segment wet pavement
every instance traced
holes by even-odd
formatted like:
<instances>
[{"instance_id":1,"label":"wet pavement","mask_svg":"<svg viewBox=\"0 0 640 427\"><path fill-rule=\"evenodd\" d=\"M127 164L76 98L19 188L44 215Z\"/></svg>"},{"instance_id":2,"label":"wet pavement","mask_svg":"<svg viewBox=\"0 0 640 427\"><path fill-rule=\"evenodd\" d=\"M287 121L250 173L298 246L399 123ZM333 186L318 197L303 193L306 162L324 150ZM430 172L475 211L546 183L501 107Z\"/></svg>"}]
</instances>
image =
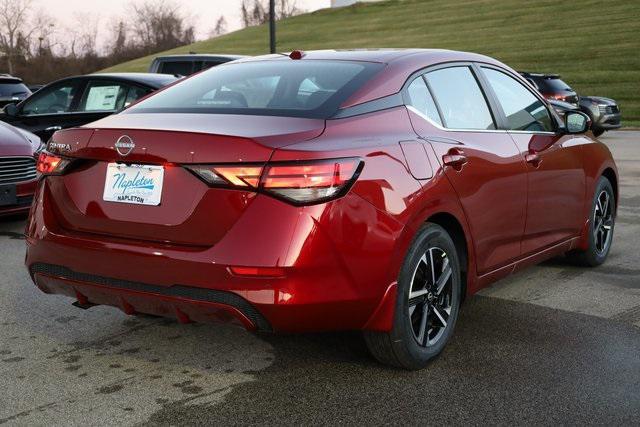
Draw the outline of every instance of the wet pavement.
<instances>
[{"instance_id":1,"label":"wet pavement","mask_svg":"<svg viewBox=\"0 0 640 427\"><path fill-rule=\"evenodd\" d=\"M408 372L383 368L370 359L359 333L277 336L251 334L231 326L181 325L167 319L128 316L110 307L95 307L85 312L72 306L69 298L43 295L31 284L23 265L22 218L0 221L0 424L12 425L179 424L325 424L346 423L391 424L482 423L521 424L638 424L640 415L640 180L640 132L612 132L603 138L619 161L621 198L613 249L607 264L595 269L576 269L558 258L501 281L464 303L455 335L443 354L422 372Z\"/></svg>"}]
</instances>

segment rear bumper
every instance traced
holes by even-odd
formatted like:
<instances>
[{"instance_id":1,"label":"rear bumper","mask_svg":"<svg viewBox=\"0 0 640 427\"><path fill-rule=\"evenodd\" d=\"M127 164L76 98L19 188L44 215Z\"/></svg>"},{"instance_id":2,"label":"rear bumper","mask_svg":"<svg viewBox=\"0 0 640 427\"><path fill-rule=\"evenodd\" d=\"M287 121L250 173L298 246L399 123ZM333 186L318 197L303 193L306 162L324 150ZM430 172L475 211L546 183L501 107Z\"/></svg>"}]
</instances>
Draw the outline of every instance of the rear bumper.
<instances>
[{"instance_id":1,"label":"rear bumper","mask_svg":"<svg viewBox=\"0 0 640 427\"><path fill-rule=\"evenodd\" d=\"M395 277L389 270L400 225L387 218L358 196L350 195L333 203L304 208L293 207L272 199L250 205L256 209L278 211L263 222L240 222L243 228L242 239L232 230L214 247L192 247L114 238L108 236L70 231L62 228L50 203L42 203L46 185L40 185L28 224L26 264L36 285L45 292L67 295L84 304L101 304L119 307L126 313L147 313L176 318L180 321L224 321L240 324L249 329L298 332L363 329L372 324L376 330L387 327L374 319L382 301ZM285 271L284 277L260 278L231 275L230 266L280 267ZM268 257L248 256L255 252L266 253ZM370 224L367 228L358 224Z\"/></svg>"},{"instance_id":2,"label":"rear bumper","mask_svg":"<svg viewBox=\"0 0 640 427\"><path fill-rule=\"evenodd\" d=\"M208 289L202 289L178 285L170 287L165 287L74 272L64 267L47 264L38 263L31 265L29 271L36 286L46 293L61 294L76 298L81 305L109 305L118 307L128 314L144 313L176 318L179 322L187 323L192 321L201 322L218 322L235 323L251 330L271 331L271 327L264 317L250 304L244 299L233 293Z\"/></svg>"}]
</instances>

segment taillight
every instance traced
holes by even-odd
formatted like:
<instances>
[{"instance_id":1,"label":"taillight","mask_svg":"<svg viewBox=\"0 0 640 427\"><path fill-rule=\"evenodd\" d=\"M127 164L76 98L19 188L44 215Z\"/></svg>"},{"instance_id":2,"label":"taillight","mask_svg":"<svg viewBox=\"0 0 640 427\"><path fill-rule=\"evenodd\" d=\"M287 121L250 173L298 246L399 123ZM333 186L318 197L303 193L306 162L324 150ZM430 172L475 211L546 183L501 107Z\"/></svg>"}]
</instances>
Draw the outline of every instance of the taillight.
<instances>
[{"instance_id":1,"label":"taillight","mask_svg":"<svg viewBox=\"0 0 640 427\"><path fill-rule=\"evenodd\" d=\"M58 175L63 173L65 169L71 162L71 160L60 156L49 153L45 151L41 151L39 155L36 168L38 173L42 175Z\"/></svg>"},{"instance_id":2,"label":"taillight","mask_svg":"<svg viewBox=\"0 0 640 427\"><path fill-rule=\"evenodd\" d=\"M344 195L356 179L362 167L362 160L349 158L345 159L274 163L263 165L186 165L185 167L212 186L240 188L266 193L285 200L294 204L313 204L327 201Z\"/></svg>"},{"instance_id":3,"label":"taillight","mask_svg":"<svg viewBox=\"0 0 640 427\"><path fill-rule=\"evenodd\" d=\"M332 199L341 196L350 186L359 171L360 159L340 159L330 161L294 164L282 164L266 165L261 184L263 190L290 201L301 204L315 203Z\"/></svg>"}]
</instances>

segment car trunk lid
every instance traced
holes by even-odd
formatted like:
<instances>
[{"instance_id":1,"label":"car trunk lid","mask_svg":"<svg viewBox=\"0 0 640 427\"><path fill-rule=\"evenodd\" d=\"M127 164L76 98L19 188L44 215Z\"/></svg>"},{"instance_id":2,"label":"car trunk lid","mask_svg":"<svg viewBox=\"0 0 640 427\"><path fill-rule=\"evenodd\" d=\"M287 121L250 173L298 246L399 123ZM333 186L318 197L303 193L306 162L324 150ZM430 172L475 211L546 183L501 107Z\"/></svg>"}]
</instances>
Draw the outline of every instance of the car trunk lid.
<instances>
[{"instance_id":1,"label":"car trunk lid","mask_svg":"<svg viewBox=\"0 0 640 427\"><path fill-rule=\"evenodd\" d=\"M228 164L241 163L264 164L269 160L275 148L320 135L324 129L324 121L319 120L273 117L201 115L191 116L157 114L135 117L119 116L94 123L92 136L84 146L76 146L66 154L80 159L64 176L50 176L48 181L57 218L63 227L72 231L107 235L112 237L181 245L212 246L234 225L254 199L255 193L248 191L211 188L182 166L190 164ZM159 205L148 205L116 202L105 200L109 164L162 167L163 175ZM119 153L116 145L119 140L127 142ZM66 133L65 141L73 140L72 134Z\"/></svg>"}]
</instances>

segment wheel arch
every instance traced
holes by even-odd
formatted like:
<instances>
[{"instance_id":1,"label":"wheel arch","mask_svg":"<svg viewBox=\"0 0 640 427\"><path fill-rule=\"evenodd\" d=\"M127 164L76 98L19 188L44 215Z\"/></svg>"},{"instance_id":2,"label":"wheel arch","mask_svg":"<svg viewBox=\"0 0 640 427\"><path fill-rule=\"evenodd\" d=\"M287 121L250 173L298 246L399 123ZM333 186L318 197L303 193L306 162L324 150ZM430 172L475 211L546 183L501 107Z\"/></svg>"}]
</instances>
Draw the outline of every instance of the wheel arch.
<instances>
[{"instance_id":1,"label":"wheel arch","mask_svg":"<svg viewBox=\"0 0 640 427\"><path fill-rule=\"evenodd\" d=\"M612 185L615 196L616 212L617 214L617 210L619 197L618 180L616 172L610 167L606 167L602 172L601 176L603 176L608 179L611 184Z\"/></svg>"},{"instance_id":2,"label":"wheel arch","mask_svg":"<svg viewBox=\"0 0 640 427\"><path fill-rule=\"evenodd\" d=\"M467 237L461 224L455 216L446 212L442 212L431 215L425 222L433 223L438 225L445 229L452 239L456 248L456 250L460 258L462 277L462 285L461 294L463 300L466 297L467 291L467 285L469 270L469 251Z\"/></svg>"}]
</instances>

